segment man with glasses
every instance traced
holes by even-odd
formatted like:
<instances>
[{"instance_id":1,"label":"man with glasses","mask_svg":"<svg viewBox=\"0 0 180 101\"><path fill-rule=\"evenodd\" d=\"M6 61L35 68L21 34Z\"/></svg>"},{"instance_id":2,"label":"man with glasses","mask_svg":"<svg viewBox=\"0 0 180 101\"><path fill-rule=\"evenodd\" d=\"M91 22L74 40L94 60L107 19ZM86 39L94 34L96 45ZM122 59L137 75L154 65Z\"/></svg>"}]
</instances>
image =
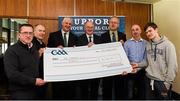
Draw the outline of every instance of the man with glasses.
<instances>
[{"instance_id":1,"label":"man with glasses","mask_svg":"<svg viewBox=\"0 0 180 101\"><path fill-rule=\"evenodd\" d=\"M124 77L122 76L116 75L118 76L104 77L102 81L103 81L103 99L106 100L117 99L121 99L125 96L123 96L124 93L122 89L125 87L123 87L124 85L123 83ZM102 43L119 42L121 42L123 44L126 40L126 36L125 34L118 31L119 25L120 22L118 17L114 16L110 18L109 23L109 30L105 33L101 35ZM113 95L114 93L115 95L115 96ZM114 90L112 89L114 88ZM114 87L113 86L114 84Z\"/></svg>"},{"instance_id":2,"label":"man with glasses","mask_svg":"<svg viewBox=\"0 0 180 101\"><path fill-rule=\"evenodd\" d=\"M5 53L4 57L4 61L5 71L7 75L9 83L9 87L11 99L16 100L22 99L25 100L33 99L37 99L36 91L37 87L37 86L41 86L45 84L45 81L40 78L39 77L38 71L39 61L39 56L38 52L35 47L32 43L33 35L33 26L29 24L22 24L19 29L18 37L19 39L16 43L8 48Z\"/></svg>"}]
</instances>

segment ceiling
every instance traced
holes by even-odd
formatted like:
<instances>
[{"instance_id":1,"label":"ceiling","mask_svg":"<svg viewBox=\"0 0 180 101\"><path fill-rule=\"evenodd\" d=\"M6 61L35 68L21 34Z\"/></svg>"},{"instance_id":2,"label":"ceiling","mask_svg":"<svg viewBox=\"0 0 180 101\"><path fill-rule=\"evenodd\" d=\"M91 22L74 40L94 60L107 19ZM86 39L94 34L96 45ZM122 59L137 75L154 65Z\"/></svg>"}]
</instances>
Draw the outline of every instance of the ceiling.
<instances>
[{"instance_id":1,"label":"ceiling","mask_svg":"<svg viewBox=\"0 0 180 101\"><path fill-rule=\"evenodd\" d=\"M124 2L135 3L139 3L148 4L152 4L161 0L103 0L101 1L106 1L119 2Z\"/></svg>"}]
</instances>

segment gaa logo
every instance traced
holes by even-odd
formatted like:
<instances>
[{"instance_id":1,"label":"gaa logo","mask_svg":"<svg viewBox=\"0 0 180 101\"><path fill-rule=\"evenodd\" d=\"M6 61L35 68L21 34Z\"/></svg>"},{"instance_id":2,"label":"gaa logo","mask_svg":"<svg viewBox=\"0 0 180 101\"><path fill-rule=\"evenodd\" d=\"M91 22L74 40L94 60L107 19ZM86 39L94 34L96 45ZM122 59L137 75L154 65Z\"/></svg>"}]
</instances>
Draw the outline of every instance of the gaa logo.
<instances>
[{"instance_id":1,"label":"gaa logo","mask_svg":"<svg viewBox=\"0 0 180 101\"><path fill-rule=\"evenodd\" d=\"M53 55L68 55L68 54L65 50L61 49L62 50L58 49L56 50L52 50L51 53Z\"/></svg>"}]
</instances>

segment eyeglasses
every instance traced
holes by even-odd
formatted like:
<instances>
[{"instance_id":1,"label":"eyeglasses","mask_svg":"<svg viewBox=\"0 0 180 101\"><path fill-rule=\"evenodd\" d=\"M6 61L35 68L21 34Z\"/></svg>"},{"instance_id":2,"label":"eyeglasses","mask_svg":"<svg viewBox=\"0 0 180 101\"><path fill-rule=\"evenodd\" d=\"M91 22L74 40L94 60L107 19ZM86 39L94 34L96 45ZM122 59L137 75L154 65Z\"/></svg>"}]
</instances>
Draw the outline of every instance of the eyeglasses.
<instances>
[{"instance_id":1,"label":"eyeglasses","mask_svg":"<svg viewBox=\"0 0 180 101\"><path fill-rule=\"evenodd\" d=\"M33 32L21 32L21 34L26 35L33 35Z\"/></svg>"}]
</instances>

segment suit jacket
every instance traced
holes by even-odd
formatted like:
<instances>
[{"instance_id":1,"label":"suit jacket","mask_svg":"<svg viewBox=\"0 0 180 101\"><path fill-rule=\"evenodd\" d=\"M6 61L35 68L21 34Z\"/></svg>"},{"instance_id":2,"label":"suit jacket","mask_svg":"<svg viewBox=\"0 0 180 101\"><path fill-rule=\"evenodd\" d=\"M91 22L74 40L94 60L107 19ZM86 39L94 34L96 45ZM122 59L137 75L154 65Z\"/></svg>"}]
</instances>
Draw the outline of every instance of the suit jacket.
<instances>
[{"instance_id":1,"label":"suit jacket","mask_svg":"<svg viewBox=\"0 0 180 101\"><path fill-rule=\"evenodd\" d=\"M88 45L89 41L88 43L88 39L86 35L87 34L85 34L81 35L78 39L77 46L83 46ZM93 35L93 42L96 44L100 44L101 42L101 41L100 37L94 34Z\"/></svg>"},{"instance_id":2,"label":"suit jacket","mask_svg":"<svg viewBox=\"0 0 180 101\"><path fill-rule=\"evenodd\" d=\"M45 48L46 46L44 42L40 43L36 37L33 37L32 44L33 42L33 46L34 44L36 48L38 50L41 48Z\"/></svg>"},{"instance_id":3,"label":"suit jacket","mask_svg":"<svg viewBox=\"0 0 180 101\"><path fill-rule=\"evenodd\" d=\"M56 47L60 45L62 45L64 48L64 43L62 33L60 29L59 31L51 33L50 34L48 40L47 48L48 47ZM70 32L69 35L68 43L68 47L72 47L77 44L77 36Z\"/></svg>"},{"instance_id":4,"label":"suit jacket","mask_svg":"<svg viewBox=\"0 0 180 101\"><path fill-rule=\"evenodd\" d=\"M32 41L33 44L36 48L38 52L40 48L45 48L46 46L44 42L40 43L37 39L35 36ZM39 77L43 78L44 75L43 70L43 55L41 55L39 62Z\"/></svg>"},{"instance_id":5,"label":"suit jacket","mask_svg":"<svg viewBox=\"0 0 180 101\"><path fill-rule=\"evenodd\" d=\"M101 42L104 43L110 43L111 41L109 30L107 32L101 35ZM123 40L125 43L126 39L126 35L124 33L120 32L118 32L118 41Z\"/></svg>"}]
</instances>

